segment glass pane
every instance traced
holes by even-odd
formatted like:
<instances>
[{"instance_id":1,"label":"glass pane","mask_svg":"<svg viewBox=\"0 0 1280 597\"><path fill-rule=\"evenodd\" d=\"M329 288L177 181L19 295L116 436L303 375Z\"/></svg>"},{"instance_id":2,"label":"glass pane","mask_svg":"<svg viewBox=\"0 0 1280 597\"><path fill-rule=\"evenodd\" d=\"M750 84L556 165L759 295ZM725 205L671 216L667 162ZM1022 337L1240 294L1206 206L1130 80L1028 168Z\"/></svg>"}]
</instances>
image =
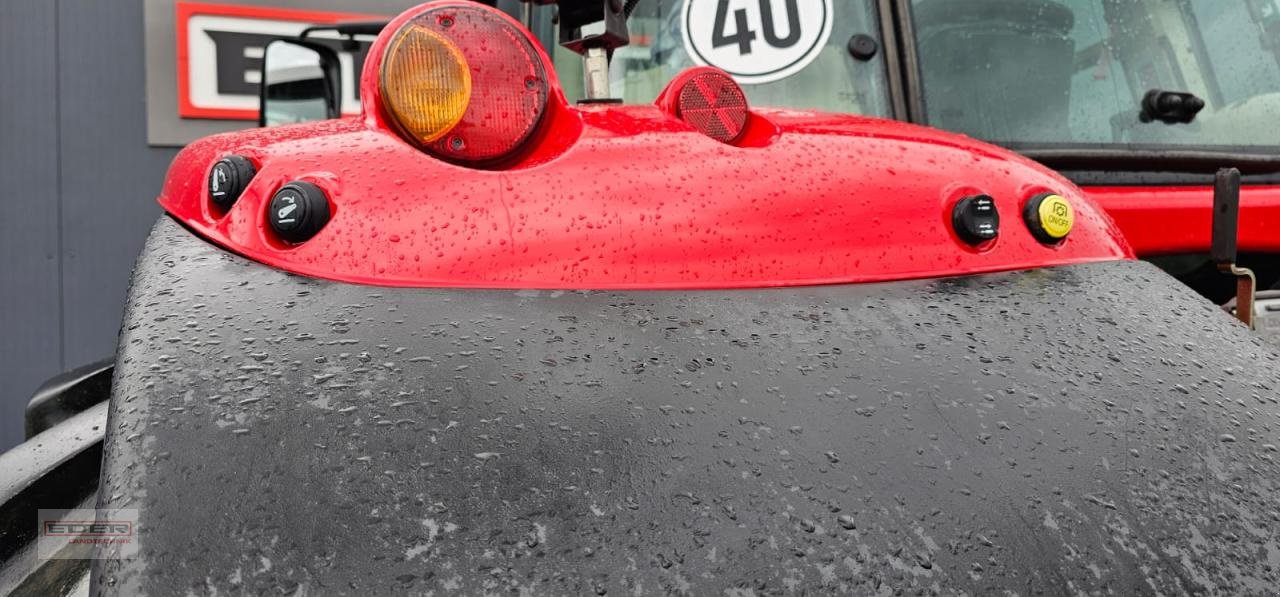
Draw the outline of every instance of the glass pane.
<instances>
[{"instance_id":1,"label":"glass pane","mask_svg":"<svg viewBox=\"0 0 1280 597\"><path fill-rule=\"evenodd\" d=\"M800 108L886 116L890 111L882 47L870 61L862 61L852 58L846 46L851 37L858 34L868 35L879 42L881 36L877 13L871 0L836 0L833 4L831 35L811 63L798 72L780 80L761 84L744 84L743 87L752 105ZM679 72L695 65L685 48L682 18L685 0L641 0L629 22L632 44L616 52L611 67L612 94L629 103L648 103L653 101L669 81ZM582 87L581 57L558 46L551 51L561 83L571 100L581 99ZM786 3L782 0L729 0L727 12L731 15L741 9L756 11L759 3L770 3L776 22L784 21ZM754 42L765 43L762 30ZM726 31L733 34L734 24L730 23Z\"/></svg>"},{"instance_id":2,"label":"glass pane","mask_svg":"<svg viewBox=\"0 0 1280 597\"><path fill-rule=\"evenodd\" d=\"M911 0L928 123L996 142L1016 144L1164 145L1218 147L1279 145L1270 125L1280 114L1280 5L1271 0ZM1206 107L1189 125L1141 121L1141 99L1151 90L1189 92L1206 101Z\"/></svg>"},{"instance_id":3,"label":"glass pane","mask_svg":"<svg viewBox=\"0 0 1280 597\"><path fill-rule=\"evenodd\" d=\"M265 88L263 108L265 125L270 126L328 119L328 102L321 57L318 51L282 40L276 40L267 45L264 57L265 77L263 82Z\"/></svg>"}]
</instances>

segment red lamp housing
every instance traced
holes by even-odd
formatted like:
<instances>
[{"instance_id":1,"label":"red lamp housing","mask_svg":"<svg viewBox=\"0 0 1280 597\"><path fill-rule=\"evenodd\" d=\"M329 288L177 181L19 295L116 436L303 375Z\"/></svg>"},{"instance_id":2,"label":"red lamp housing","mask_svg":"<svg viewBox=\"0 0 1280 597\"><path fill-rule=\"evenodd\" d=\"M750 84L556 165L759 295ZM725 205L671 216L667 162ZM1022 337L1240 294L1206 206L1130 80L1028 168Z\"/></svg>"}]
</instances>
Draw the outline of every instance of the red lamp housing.
<instances>
[{"instance_id":1,"label":"red lamp housing","mask_svg":"<svg viewBox=\"0 0 1280 597\"><path fill-rule=\"evenodd\" d=\"M501 161L515 154L537 130L547 109L551 85L541 53L521 26L497 10L471 2L436 2L409 13L410 17L392 24L394 32L381 51L381 63L377 72L378 104L391 127L410 143L446 161L471 165L482 165Z\"/></svg>"}]
</instances>

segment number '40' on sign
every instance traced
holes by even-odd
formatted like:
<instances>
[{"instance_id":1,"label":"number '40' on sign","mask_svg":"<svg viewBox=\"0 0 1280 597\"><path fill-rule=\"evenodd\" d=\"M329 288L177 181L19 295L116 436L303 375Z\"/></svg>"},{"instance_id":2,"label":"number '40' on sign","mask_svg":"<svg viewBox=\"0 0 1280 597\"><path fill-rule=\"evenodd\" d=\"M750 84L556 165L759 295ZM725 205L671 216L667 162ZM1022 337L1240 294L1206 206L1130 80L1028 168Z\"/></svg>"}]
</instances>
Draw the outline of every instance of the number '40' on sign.
<instances>
[{"instance_id":1,"label":"number '40' on sign","mask_svg":"<svg viewBox=\"0 0 1280 597\"><path fill-rule=\"evenodd\" d=\"M742 84L759 84L780 80L800 71L816 58L829 39L832 26L832 0L686 0L682 16L683 33L686 50L695 63L721 68Z\"/></svg>"}]
</instances>

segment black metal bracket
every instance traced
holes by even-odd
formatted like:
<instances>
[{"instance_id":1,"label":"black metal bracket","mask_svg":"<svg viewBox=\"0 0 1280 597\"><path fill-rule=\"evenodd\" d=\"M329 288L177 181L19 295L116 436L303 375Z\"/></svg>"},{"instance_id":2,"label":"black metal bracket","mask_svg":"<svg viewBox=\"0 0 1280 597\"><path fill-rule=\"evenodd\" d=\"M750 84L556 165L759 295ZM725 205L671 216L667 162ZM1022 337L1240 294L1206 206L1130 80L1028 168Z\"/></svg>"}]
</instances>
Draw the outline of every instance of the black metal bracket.
<instances>
[{"instance_id":1,"label":"black metal bracket","mask_svg":"<svg viewBox=\"0 0 1280 597\"><path fill-rule=\"evenodd\" d=\"M1241 177L1240 170L1233 168L1220 169L1216 176L1214 193L1210 256L1220 271L1237 278L1236 317L1250 329L1254 328L1254 298L1256 294L1256 277L1250 269L1237 267L1238 241L1238 228L1240 201Z\"/></svg>"},{"instance_id":2,"label":"black metal bracket","mask_svg":"<svg viewBox=\"0 0 1280 597\"><path fill-rule=\"evenodd\" d=\"M558 3L560 32L559 41L562 46L579 54L585 55L589 49L603 49L611 53L614 49L628 45L630 40L627 25L627 16L623 0L560 0ZM589 33L584 33L584 28L603 21L603 29Z\"/></svg>"}]
</instances>

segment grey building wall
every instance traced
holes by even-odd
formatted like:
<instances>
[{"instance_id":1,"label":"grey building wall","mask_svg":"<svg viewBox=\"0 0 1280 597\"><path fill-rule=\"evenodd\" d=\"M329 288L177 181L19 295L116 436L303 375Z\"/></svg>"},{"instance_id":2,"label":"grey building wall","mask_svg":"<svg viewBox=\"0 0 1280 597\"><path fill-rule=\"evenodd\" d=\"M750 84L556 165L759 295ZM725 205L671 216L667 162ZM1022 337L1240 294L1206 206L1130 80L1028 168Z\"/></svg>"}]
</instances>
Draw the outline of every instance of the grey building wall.
<instances>
[{"instance_id":1,"label":"grey building wall","mask_svg":"<svg viewBox=\"0 0 1280 597\"><path fill-rule=\"evenodd\" d=\"M160 211L155 201L166 168L178 149L147 146L142 0L0 0L0 451L22 441L22 413L32 391L51 375L113 354L132 262Z\"/></svg>"}]
</instances>

